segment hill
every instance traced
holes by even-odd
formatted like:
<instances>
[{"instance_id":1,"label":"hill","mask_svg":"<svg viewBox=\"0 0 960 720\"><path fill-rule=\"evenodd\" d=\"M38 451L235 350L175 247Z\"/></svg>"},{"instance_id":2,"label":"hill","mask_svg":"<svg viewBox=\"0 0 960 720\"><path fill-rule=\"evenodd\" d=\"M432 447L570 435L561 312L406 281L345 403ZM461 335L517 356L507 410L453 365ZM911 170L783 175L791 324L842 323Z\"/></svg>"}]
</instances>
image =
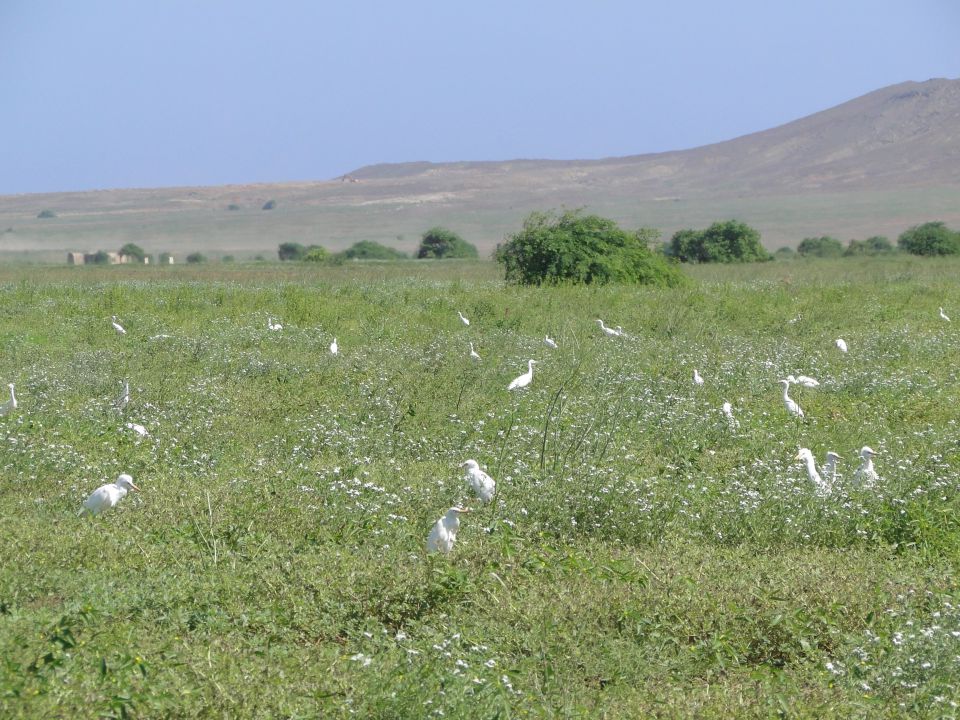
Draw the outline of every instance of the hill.
<instances>
[{"instance_id":1,"label":"hill","mask_svg":"<svg viewBox=\"0 0 960 720\"><path fill-rule=\"evenodd\" d=\"M195 188L126 189L0 197L0 250L10 252L44 250L54 256L64 250L116 246L134 240L152 252L194 250L239 254L272 253L280 241L319 243L336 250L364 238L410 251L423 230L435 224L449 225L484 251L489 251L533 209L584 206L628 226L659 226L666 236L681 227L701 227L716 219L736 217L757 226L769 248L793 244L808 235L832 234L844 239L880 234L894 237L910 225L936 218L960 226L960 80L936 79L890 86L785 125L708 146L672 152L593 160L525 160L441 163L419 162L367 166L330 181ZM40 220L36 216L43 209L53 210L58 217ZM276 210L260 210L268 199L276 200Z\"/></svg>"}]
</instances>

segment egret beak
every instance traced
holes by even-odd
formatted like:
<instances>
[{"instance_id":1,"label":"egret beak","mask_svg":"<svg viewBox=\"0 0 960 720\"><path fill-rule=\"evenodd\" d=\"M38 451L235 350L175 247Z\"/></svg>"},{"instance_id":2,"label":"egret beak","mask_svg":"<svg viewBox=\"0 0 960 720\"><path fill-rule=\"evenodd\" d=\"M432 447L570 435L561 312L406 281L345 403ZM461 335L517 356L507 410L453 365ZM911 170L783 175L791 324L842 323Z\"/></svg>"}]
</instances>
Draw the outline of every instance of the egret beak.
<instances>
[{"instance_id":1,"label":"egret beak","mask_svg":"<svg viewBox=\"0 0 960 720\"><path fill-rule=\"evenodd\" d=\"M141 489L131 482L130 484L132 489L138 491Z\"/></svg>"},{"instance_id":2,"label":"egret beak","mask_svg":"<svg viewBox=\"0 0 960 720\"><path fill-rule=\"evenodd\" d=\"M458 511L459 514L469 513L473 511L472 510L468 508L460 508Z\"/></svg>"}]
</instances>

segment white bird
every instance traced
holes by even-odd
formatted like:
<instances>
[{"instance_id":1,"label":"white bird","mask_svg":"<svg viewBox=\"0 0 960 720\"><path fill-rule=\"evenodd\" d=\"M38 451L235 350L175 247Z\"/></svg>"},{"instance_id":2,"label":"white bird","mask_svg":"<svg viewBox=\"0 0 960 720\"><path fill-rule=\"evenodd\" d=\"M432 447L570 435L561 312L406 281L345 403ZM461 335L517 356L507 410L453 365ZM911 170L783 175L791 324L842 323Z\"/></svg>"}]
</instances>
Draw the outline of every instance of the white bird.
<instances>
[{"instance_id":1,"label":"white bird","mask_svg":"<svg viewBox=\"0 0 960 720\"><path fill-rule=\"evenodd\" d=\"M815 388L820 386L819 381L811 377L803 375L796 376L788 375L787 380L794 384L797 384L809 388Z\"/></svg>"},{"instance_id":2,"label":"white bird","mask_svg":"<svg viewBox=\"0 0 960 720\"><path fill-rule=\"evenodd\" d=\"M828 480L831 484L835 483L837 476L837 462L841 459L840 455L832 451L828 451L826 455L827 461L823 468L824 472L827 476Z\"/></svg>"},{"instance_id":3,"label":"white bird","mask_svg":"<svg viewBox=\"0 0 960 720\"><path fill-rule=\"evenodd\" d=\"M426 544L426 552L436 552L449 553L453 548L460 525L459 515L471 510L457 506L450 508L443 517L436 521L428 537Z\"/></svg>"},{"instance_id":4,"label":"white bird","mask_svg":"<svg viewBox=\"0 0 960 720\"><path fill-rule=\"evenodd\" d=\"M116 482L103 485L93 492L84 502L78 515L90 514L97 515L104 511L117 505L122 498L126 496L129 490L140 490L134 483L131 476L127 474L120 474Z\"/></svg>"},{"instance_id":5,"label":"white bird","mask_svg":"<svg viewBox=\"0 0 960 720\"><path fill-rule=\"evenodd\" d=\"M870 487L880 478L873 465L873 456L877 454L869 446L865 446L860 450L861 463L855 474L855 479L861 483L864 487Z\"/></svg>"},{"instance_id":6,"label":"white bird","mask_svg":"<svg viewBox=\"0 0 960 720\"><path fill-rule=\"evenodd\" d=\"M8 386L10 394L10 399L2 405L0 405L0 416L5 416L18 407L18 402L15 395L15 387L13 383L9 383Z\"/></svg>"},{"instance_id":7,"label":"white bird","mask_svg":"<svg viewBox=\"0 0 960 720\"><path fill-rule=\"evenodd\" d=\"M149 435L149 433L146 428L142 425L136 423L128 422L125 427L132 430L142 437L145 437Z\"/></svg>"},{"instance_id":8,"label":"white bird","mask_svg":"<svg viewBox=\"0 0 960 720\"><path fill-rule=\"evenodd\" d=\"M533 366L537 361L530 359L528 362L528 371L525 373L515 378L508 386L507 390L512 390L525 387L531 383L533 376Z\"/></svg>"},{"instance_id":9,"label":"white bird","mask_svg":"<svg viewBox=\"0 0 960 720\"><path fill-rule=\"evenodd\" d=\"M848 352L848 348L846 342L841 338L837 339L835 344L840 351L845 353Z\"/></svg>"},{"instance_id":10,"label":"white bird","mask_svg":"<svg viewBox=\"0 0 960 720\"><path fill-rule=\"evenodd\" d=\"M558 344L552 339L548 336L545 336L544 340L544 344L548 347L552 349L558 349Z\"/></svg>"},{"instance_id":11,"label":"white bird","mask_svg":"<svg viewBox=\"0 0 960 720\"><path fill-rule=\"evenodd\" d=\"M618 328L613 328L607 327L604 323L602 319L596 319L603 333L611 337L620 337L623 333L622 329Z\"/></svg>"},{"instance_id":12,"label":"white bird","mask_svg":"<svg viewBox=\"0 0 960 720\"><path fill-rule=\"evenodd\" d=\"M126 335L126 330L118 323L117 316L113 315L112 318L112 325L118 335Z\"/></svg>"},{"instance_id":13,"label":"white bird","mask_svg":"<svg viewBox=\"0 0 960 720\"><path fill-rule=\"evenodd\" d=\"M816 486L818 495L825 495L830 493L831 489L830 484L824 481L817 470L815 460L811 451L807 448L801 447L795 459L801 460L805 462L809 480Z\"/></svg>"},{"instance_id":14,"label":"white bird","mask_svg":"<svg viewBox=\"0 0 960 720\"><path fill-rule=\"evenodd\" d=\"M120 412L122 412L130 402L130 391L129 382L125 380L123 383L123 387L120 395L114 403L116 409Z\"/></svg>"},{"instance_id":15,"label":"white bird","mask_svg":"<svg viewBox=\"0 0 960 720\"><path fill-rule=\"evenodd\" d=\"M338 343L335 337L329 347L330 353L333 355L337 355L339 351Z\"/></svg>"},{"instance_id":16,"label":"white bird","mask_svg":"<svg viewBox=\"0 0 960 720\"><path fill-rule=\"evenodd\" d=\"M950 318L946 315L942 307L940 307L939 310L939 317L945 321L950 322Z\"/></svg>"},{"instance_id":17,"label":"white bird","mask_svg":"<svg viewBox=\"0 0 960 720\"><path fill-rule=\"evenodd\" d=\"M800 418L804 417L804 413L798 404L794 400L789 397L788 392L790 384L789 378L780 381L783 387L783 394L782 398L786 409L790 414Z\"/></svg>"},{"instance_id":18,"label":"white bird","mask_svg":"<svg viewBox=\"0 0 960 720\"><path fill-rule=\"evenodd\" d=\"M174 336L167 334L157 334L159 335L150 336L150 340L152 341L172 338Z\"/></svg>"},{"instance_id":19,"label":"white bird","mask_svg":"<svg viewBox=\"0 0 960 720\"><path fill-rule=\"evenodd\" d=\"M471 321L467 318L458 310L457 313L461 321L465 326L469 326Z\"/></svg>"},{"instance_id":20,"label":"white bird","mask_svg":"<svg viewBox=\"0 0 960 720\"><path fill-rule=\"evenodd\" d=\"M739 428L739 421L734 416L732 412L732 405L728 402L724 402L722 406L722 411L726 418L729 426L731 430L735 430Z\"/></svg>"},{"instance_id":21,"label":"white bird","mask_svg":"<svg viewBox=\"0 0 960 720\"><path fill-rule=\"evenodd\" d=\"M475 362L480 362L481 357L475 350L472 342L469 343L470 350L469 357Z\"/></svg>"},{"instance_id":22,"label":"white bird","mask_svg":"<svg viewBox=\"0 0 960 720\"><path fill-rule=\"evenodd\" d=\"M496 483L489 475L480 468L476 460L468 459L460 466L466 468L466 472L464 478L481 502L485 504L490 502L494 496Z\"/></svg>"},{"instance_id":23,"label":"white bird","mask_svg":"<svg viewBox=\"0 0 960 720\"><path fill-rule=\"evenodd\" d=\"M704 385L704 380L697 371L696 367L693 371L693 381L695 385L700 386Z\"/></svg>"},{"instance_id":24,"label":"white bird","mask_svg":"<svg viewBox=\"0 0 960 720\"><path fill-rule=\"evenodd\" d=\"M268 317L268 329L272 331L279 331L283 329L283 325L278 322L275 323L272 317Z\"/></svg>"}]
</instances>

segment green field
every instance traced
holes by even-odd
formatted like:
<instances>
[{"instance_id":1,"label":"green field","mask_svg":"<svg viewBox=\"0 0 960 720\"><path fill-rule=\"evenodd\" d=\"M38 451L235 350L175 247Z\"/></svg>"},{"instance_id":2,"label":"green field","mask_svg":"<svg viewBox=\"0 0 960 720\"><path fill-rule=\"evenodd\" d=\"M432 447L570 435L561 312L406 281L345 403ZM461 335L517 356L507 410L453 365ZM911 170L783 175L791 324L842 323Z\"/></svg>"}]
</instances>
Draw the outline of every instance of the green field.
<instances>
[{"instance_id":1,"label":"green field","mask_svg":"<svg viewBox=\"0 0 960 720\"><path fill-rule=\"evenodd\" d=\"M265 263L176 267L0 267L0 387L15 382L20 407L0 419L0 716L13 718L190 717L270 718L357 717L956 717L960 712L960 410L960 262L898 256L885 259L774 262L745 267L692 267L686 289L507 287L491 263L430 262L316 267ZM450 556L425 555L424 542L434 520L461 501L472 506ZM76 516L85 496L127 471L141 489L98 518ZM796 456L799 446L843 456L833 492L818 496ZM459 464L473 457L498 481L495 502L480 507L467 492ZM799 372L819 378L820 389L792 388L807 417L795 420L783 409L778 379ZM871 489L854 480L858 452L864 444L876 449L880 481ZM505 388L533 359L539 360L531 387L513 394ZM597 317L628 332L624 338L605 338L594 323ZM132 400L121 413L113 405L128 378ZM740 427L730 427L719 408L729 401ZM123 337L110 328L112 314L128 329ZM144 424L150 436L140 438L125 423ZM335 335L342 352L335 358L326 349ZM469 341L483 360L470 362ZM268 316L285 326L271 333Z\"/></svg>"}]
</instances>

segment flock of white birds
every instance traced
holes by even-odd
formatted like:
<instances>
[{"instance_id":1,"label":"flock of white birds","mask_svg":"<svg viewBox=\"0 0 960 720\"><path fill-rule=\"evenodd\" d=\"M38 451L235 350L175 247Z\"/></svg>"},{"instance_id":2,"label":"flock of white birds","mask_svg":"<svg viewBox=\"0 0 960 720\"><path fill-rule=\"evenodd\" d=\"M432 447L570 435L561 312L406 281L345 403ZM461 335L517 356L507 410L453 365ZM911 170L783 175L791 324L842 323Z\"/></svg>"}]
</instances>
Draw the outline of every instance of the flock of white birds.
<instances>
[{"instance_id":1,"label":"flock of white birds","mask_svg":"<svg viewBox=\"0 0 960 720\"><path fill-rule=\"evenodd\" d=\"M131 491L139 490L129 474L121 473L115 482L102 485L92 492L82 504L79 515L97 515L115 506ZM812 450L801 446L795 459L804 462L810 480L818 495L825 496L831 493L838 479L838 462L843 459L837 452L826 452L826 461L819 469ZM454 505L433 525L426 542L426 551L448 553L453 550L460 525L460 516L472 512L468 506ZM480 467L476 460L468 459L460 467L465 468L464 481L481 504L491 503L496 490L496 481ZM790 385L795 385L806 388L817 388L821 385L815 378L804 375L789 375L779 382L783 388L782 401L788 414L797 418L805 418L802 408L789 394ZM868 446L863 446L859 453L860 465L853 477L862 487L871 488L879 479L873 460L877 453ZM511 391L527 387L533 382L534 359L528 359L528 371L516 377L506 388ZM121 414L130 402L130 380L123 380L121 393L113 405ZM0 416L6 416L18 407L14 383L9 383L10 399L0 406ZM735 418L731 403L724 402L721 409L732 432L739 428L739 421ZM609 328L602 319L596 319L601 330L607 337L625 337L622 327ZM142 437L149 434L143 425L129 422L124 425ZM693 384L700 388L707 382L695 367L692 373ZM111 325L120 337L127 334L115 315L111 317ZM271 331L280 331L284 327L270 316L267 327ZM469 357L474 362L481 362L481 357L469 341ZM549 349L558 349L558 343L547 335L543 342ZM847 342L837 338L835 345L843 354L848 352ZM339 355L339 347L335 337L328 348L333 356ZM456 312L463 325L469 327L471 322L461 311ZM940 306L939 317L947 323L951 320Z\"/></svg>"}]
</instances>

